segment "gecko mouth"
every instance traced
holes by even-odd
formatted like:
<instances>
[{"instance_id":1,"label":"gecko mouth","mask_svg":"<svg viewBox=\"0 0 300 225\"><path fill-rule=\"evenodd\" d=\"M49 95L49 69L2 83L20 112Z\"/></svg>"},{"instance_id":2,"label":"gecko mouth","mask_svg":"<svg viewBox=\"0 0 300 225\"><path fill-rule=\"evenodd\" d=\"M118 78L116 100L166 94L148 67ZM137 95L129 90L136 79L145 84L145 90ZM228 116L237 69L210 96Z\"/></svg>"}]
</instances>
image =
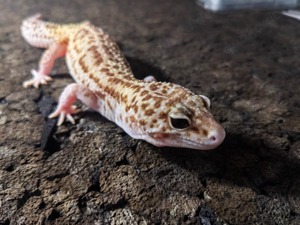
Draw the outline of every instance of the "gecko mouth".
<instances>
[{"instance_id":1,"label":"gecko mouth","mask_svg":"<svg viewBox=\"0 0 300 225\"><path fill-rule=\"evenodd\" d=\"M194 149L207 150L213 149L220 145L222 143L220 142L213 144L209 141L207 142L201 142L201 143L186 139L180 138L179 137L179 142L183 143L185 143L181 146L190 148Z\"/></svg>"},{"instance_id":2,"label":"gecko mouth","mask_svg":"<svg viewBox=\"0 0 300 225\"><path fill-rule=\"evenodd\" d=\"M173 134L161 134L153 133L150 135L152 139L153 140L149 142L151 142L155 145L160 147L167 146L171 147L188 148L199 150L208 150L213 149L220 145L223 141L225 137L225 133L219 138L215 140L209 140L202 142L198 142L188 139L182 138L177 135Z\"/></svg>"}]
</instances>

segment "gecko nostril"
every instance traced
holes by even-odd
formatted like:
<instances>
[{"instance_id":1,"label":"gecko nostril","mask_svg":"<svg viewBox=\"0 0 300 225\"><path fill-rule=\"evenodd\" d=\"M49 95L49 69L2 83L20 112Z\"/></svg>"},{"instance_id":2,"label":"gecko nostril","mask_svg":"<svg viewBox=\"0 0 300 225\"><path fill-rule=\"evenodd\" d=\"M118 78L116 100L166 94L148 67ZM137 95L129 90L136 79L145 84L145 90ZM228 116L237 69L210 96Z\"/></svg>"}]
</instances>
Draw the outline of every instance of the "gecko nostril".
<instances>
[{"instance_id":1,"label":"gecko nostril","mask_svg":"<svg viewBox=\"0 0 300 225\"><path fill-rule=\"evenodd\" d=\"M222 143L225 137L225 131L223 127L220 126L215 129L210 131L207 138L208 138L208 139L211 144L215 144Z\"/></svg>"},{"instance_id":2,"label":"gecko nostril","mask_svg":"<svg viewBox=\"0 0 300 225\"><path fill-rule=\"evenodd\" d=\"M215 136L211 136L210 139L212 141L216 141L217 138Z\"/></svg>"}]
</instances>

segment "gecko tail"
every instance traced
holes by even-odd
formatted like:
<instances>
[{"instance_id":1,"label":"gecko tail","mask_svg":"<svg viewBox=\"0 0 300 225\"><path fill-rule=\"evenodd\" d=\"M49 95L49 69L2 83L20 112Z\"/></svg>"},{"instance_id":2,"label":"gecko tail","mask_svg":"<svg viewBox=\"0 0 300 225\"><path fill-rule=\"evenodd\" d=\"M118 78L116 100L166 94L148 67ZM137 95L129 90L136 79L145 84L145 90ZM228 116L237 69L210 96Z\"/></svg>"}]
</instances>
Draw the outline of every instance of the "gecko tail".
<instances>
[{"instance_id":1,"label":"gecko tail","mask_svg":"<svg viewBox=\"0 0 300 225\"><path fill-rule=\"evenodd\" d=\"M69 27L62 24L54 23L42 20L42 15L41 13L37 13L23 20L21 27L21 31L22 35L26 41L28 43L33 46L40 48L48 48L52 45L59 42L65 42L68 38L68 31L67 27Z\"/></svg>"},{"instance_id":2,"label":"gecko tail","mask_svg":"<svg viewBox=\"0 0 300 225\"><path fill-rule=\"evenodd\" d=\"M62 24L50 22L42 20L42 13L37 13L23 20L21 27L21 31L22 35L26 41L31 45L40 48L48 48L52 45L58 43L67 43L69 38L70 34L71 33L80 26L87 26L88 20L82 23L66 24Z\"/></svg>"}]
</instances>

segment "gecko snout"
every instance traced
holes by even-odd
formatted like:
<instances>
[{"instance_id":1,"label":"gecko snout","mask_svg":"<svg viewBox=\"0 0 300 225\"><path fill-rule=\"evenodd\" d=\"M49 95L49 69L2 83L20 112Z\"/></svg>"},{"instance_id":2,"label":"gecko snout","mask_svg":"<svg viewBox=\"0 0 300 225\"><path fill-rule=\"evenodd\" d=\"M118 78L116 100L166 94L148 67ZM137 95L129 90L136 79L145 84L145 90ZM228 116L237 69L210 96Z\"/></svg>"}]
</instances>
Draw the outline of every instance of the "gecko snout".
<instances>
[{"instance_id":1,"label":"gecko snout","mask_svg":"<svg viewBox=\"0 0 300 225\"><path fill-rule=\"evenodd\" d=\"M207 140L208 138L207 143L210 145L214 147L216 147L218 146L224 141L226 133L223 127L221 126L216 127L218 128L213 129L210 131L209 132L207 138Z\"/></svg>"}]
</instances>

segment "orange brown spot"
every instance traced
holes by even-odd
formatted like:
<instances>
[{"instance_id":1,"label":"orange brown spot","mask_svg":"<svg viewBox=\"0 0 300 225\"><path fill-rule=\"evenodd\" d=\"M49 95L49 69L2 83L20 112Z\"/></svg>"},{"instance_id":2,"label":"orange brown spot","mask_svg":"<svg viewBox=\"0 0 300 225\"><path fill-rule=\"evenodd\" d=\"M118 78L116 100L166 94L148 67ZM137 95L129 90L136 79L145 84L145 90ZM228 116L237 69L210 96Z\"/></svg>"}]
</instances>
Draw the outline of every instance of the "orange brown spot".
<instances>
[{"instance_id":1,"label":"orange brown spot","mask_svg":"<svg viewBox=\"0 0 300 225\"><path fill-rule=\"evenodd\" d=\"M139 123L141 126L145 126L146 125L146 121L144 120L140 120Z\"/></svg>"},{"instance_id":2,"label":"orange brown spot","mask_svg":"<svg viewBox=\"0 0 300 225\"><path fill-rule=\"evenodd\" d=\"M147 100L151 99L151 95L148 94L148 95L143 98L142 101L149 101Z\"/></svg>"},{"instance_id":3,"label":"orange brown spot","mask_svg":"<svg viewBox=\"0 0 300 225\"><path fill-rule=\"evenodd\" d=\"M188 105L190 105L192 107L196 107L196 103L194 101L190 100L189 102L188 100Z\"/></svg>"},{"instance_id":4,"label":"orange brown spot","mask_svg":"<svg viewBox=\"0 0 300 225\"><path fill-rule=\"evenodd\" d=\"M130 116L130 122L133 123L136 121L135 117L134 116Z\"/></svg>"},{"instance_id":5,"label":"orange brown spot","mask_svg":"<svg viewBox=\"0 0 300 225\"><path fill-rule=\"evenodd\" d=\"M81 52L78 47L76 43L75 43L73 48L77 54L80 54Z\"/></svg>"},{"instance_id":6,"label":"orange brown spot","mask_svg":"<svg viewBox=\"0 0 300 225\"><path fill-rule=\"evenodd\" d=\"M88 31L85 29L80 29L76 34L74 38L76 40L82 39L84 37L88 34Z\"/></svg>"},{"instance_id":7,"label":"orange brown spot","mask_svg":"<svg viewBox=\"0 0 300 225\"><path fill-rule=\"evenodd\" d=\"M117 78L111 77L109 79L108 77L108 82L111 83L115 83L115 79Z\"/></svg>"},{"instance_id":8,"label":"orange brown spot","mask_svg":"<svg viewBox=\"0 0 300 225\"><path fill-rule=\"evenodd\" d=\"M55 25L50 23L46 23L45 26L46 28L52 30L56 30L54 29L58 27L56 26ZM34 21L30 22L34 25L37 23Z\"/></svg>"},{"instance_id":9,"label":"orange brown spot","mask_svg":"<svg viewBox=\"0 0 300 225\"><path fill-rule=\"evenodd\" d=\"M154 105L155 108L159 108L161 104L161 102L160 101L156 101Z\"/></svg>"},{"instance_id":10,"label":"orange brown spot","mask_svg":"<svg viewBox=\"0 0 300 225\"><path fill-rule=\"evenodd\" d=\"M148 91L144 90L139 94L142 96L146 95L147 93L148 95Z\"/></svg>"},{"instance_id":11,"label":"orange brown spot","mask_svg":"<svg viewBox=\"0 0 300 225\"><path fill-rule=\"evenodd\" d=\"M144 114L147 116L150 116L154 114L154 110L150 109L148 110L146 110Z\"/></svg>"},{"instance_id":12,"label":"orange brown spot","mask_svg":"<svg viewBox=\"0 0 300 225\"><path fill-rule=\"evenodd\" d=\"M140 90L140 86L138 85L134 85L130 88L132 89L134 93L138 92Z\"/></svg>"},{"instance_id":13,"label":"orange brown spot","mask_svg":"<svg viewBox=\"0 0 300 225\"><path fill-rule=\"evenodd\" d=\"M138 107L139 106L135 105L133 107L134 112L137 113L138 111Z\"/></svg>"},{"instance_id":14,"label":"orange brown spot","mask_svg":"<svg viewBox=\"0 0 300 225\"><path fill-rule=\"evenodd\" d=\"M166 119L167 118L167 114L163 112L160 112L158 116L159 119Z\"/></svg>"},{"instance_id":15,"label":"orange brown spot","mask_svg":"<svg viewBox=\"0 0 300 225\"><path fill-rule=\"evenodd\" d=\"M136 96L134 96L131 101L133 104L135 102L136 98Z\"/></svg>"},{"instance_id":16,"label":"orange brown spot","mask_svg":"<svg viewBox=\"0 0 300 225\"><path fill-rule=\"evenodd\" d=\"M144 111L149 105L149 103L143 103L141 106L141 107Z\"/></svg>"},{"instance_id":17,"label":"orange brown spot","mask_svg":"<svg viewBox=\"0 0 300 225\"><path fill-rule=\"evenodd\" d=\"M197 132L199 131L198 127L194 126L190 128L192 131ZM201 131L201 130L200 129L200 131Z\"/></svg>"},{"instance_id":18,"label":"orange brown spot","mask_svg":"<svg viewBox=\"0 0 300 225\"><path fill-rule=\"evenodd\" d=\"M127 113L130 109L130 106L127 105L125 108L125 110Z\"/></svg>"},{"instance_id":19,"label":"orange brown spot","mask_svg":"<svg viewBox=\"0 0 300 225\"><path fill-rule=\"evenodd\" d=\"M108 47L109 46L103 45L102 47L105 53L108 57L113 58L114 55L113 54Z\"/></svg>"},{"instance_id":20,"label":"orange brown spot","mask_svg":"<svg viewBox=\"0 0 300 225\"><path fill-rule=\"evenodd\" d=\"M80 67L81 65L81 68L85 74L86 73L88 72L88 68L84 61L84 56L82 56L79 60L79 62L78 60Z\"/></svg>"},{"instance_id":21,"label":"orange brown spot","mask_svg":"<svg viewBox=\"0 0 300 225\"><path fill-rule=\"evenodd\" d=\"M160 92L162 92L162 94L167 94L167 90L164 89Z\"/></svg>"},{"instance_id":22,"label":"orange brown spot","mask_svg":"<svg viewBox=\"0 0 300 225\"><path fill-rule=\"evenodd\" d=\"M113 111L113 108L110 102L111 101L107 101L107 104L110 110Z\"/></svg>"},{"instance_id":23,"label":"orange brown spot","mask_svg":"<svg viewBox=\"0 0 300 225\"><path fill-rule=\"evenodd\" d=\"M121 94L121 98L122 102L127 102L128 96L125 94Z\"/></svg>"},{"instance_id":24,"label":"orange brown spot","mask_svg":"<svg viewBox=\"0 0 300 225\"><path fill-rule=\"evenodd\" d=\"M109 69L105 67L103 68L101 68L100 72L106 73L109 72Z\"/></svg>"},{"instance_id":25,"label":"orange brown spot","mask_svg":"<svg viewBox=\"0 0 300 225\"><path fill-rule=\"evenodd\" d=\"M114 76L114 74L110 72L107 72L106 75L112 77Z\"/></svg>"},{"instance_id":26,"label":"orange brown spot","mask_svg":"<svg viewBox=\"0 0 300 225\"><path fill-rule=\"evenodd\" d=\"M153 83L149 86L150 90L154 91L158 89L157 85L154 83Z\"/></svg>"},{"instance_id":27,"label":"orange brown spot","mask_svg":"<svg viewBox=\"0 0 300 225\"><path fill-rule=\"evenodd\" d=\"M99 91L95 92L96 96L101 99L104 100L106 96L106 95Z\"/></svg>"}]
</instances>

